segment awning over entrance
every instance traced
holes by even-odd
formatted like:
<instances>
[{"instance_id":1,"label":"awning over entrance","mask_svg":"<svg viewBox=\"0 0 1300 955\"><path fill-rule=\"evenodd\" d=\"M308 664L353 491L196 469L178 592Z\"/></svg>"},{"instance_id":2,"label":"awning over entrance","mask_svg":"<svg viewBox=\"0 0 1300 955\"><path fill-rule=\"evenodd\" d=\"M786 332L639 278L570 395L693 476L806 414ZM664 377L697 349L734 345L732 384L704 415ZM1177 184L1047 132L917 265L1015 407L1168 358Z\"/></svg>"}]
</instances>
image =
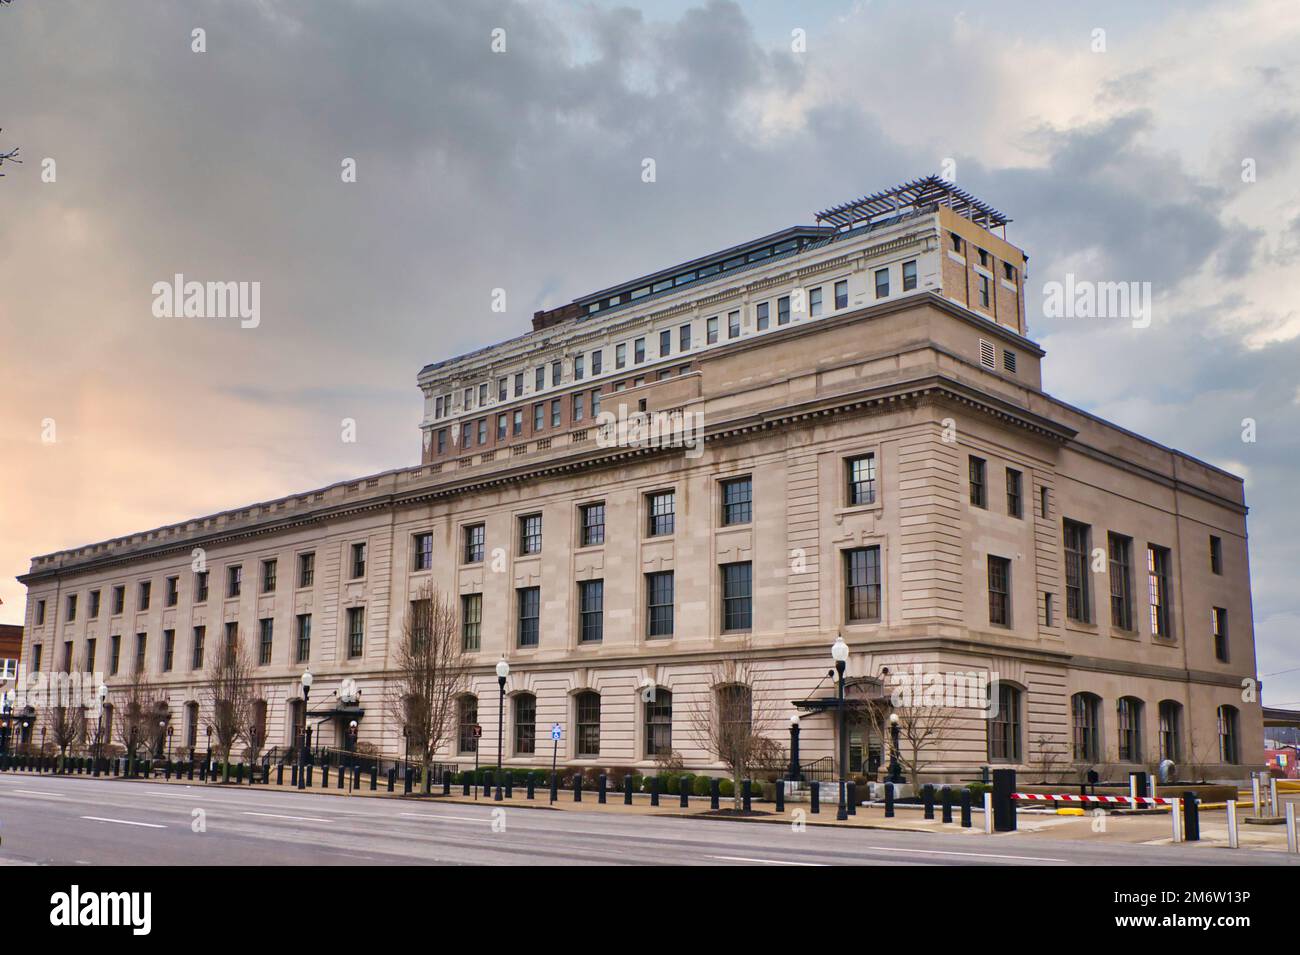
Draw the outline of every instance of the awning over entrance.
<instances>
[{"instance_id":1,"label":"awning over entrance","mask_svg":"<svg viewBox=\"0 0 1300 955\"><path fill-rule=\"evenodd\" d=\"M355 720L360 721L365 715L364 709L354 705L337 705L332 707L310 711L308 714L309 718L322 719L334 718L342 720Z\"/></svg>"},{"instance_id":2,"label":"awning over entrance","mask_svg":"<svg viewBox=\"0 0 1300 955\"><path fill-rule=\"evenodd\" d=\"M864 712L873 707L889 705L889 698L880 679L873 677L853 677L845 680L845 709L850 712ZM839 711L839 702L833 685L828 694L803 700L792 701L795 708L803 712L814 713Z\"/></svg>"}]
</instances>

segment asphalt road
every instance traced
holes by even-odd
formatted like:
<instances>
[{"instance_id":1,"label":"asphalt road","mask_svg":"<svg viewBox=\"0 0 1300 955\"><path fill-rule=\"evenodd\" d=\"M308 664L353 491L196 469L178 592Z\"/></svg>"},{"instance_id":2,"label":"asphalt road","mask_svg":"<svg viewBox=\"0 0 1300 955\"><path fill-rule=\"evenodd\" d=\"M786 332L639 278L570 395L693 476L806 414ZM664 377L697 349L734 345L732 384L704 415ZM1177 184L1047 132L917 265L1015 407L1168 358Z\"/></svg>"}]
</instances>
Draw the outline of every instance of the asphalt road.
<instances>
[{"instance_id":1,"label":"asphalt road","mask_svg":"<svg viewBox=\"0 0 1300 955\"><path fill-rule=\"evenodd\" d=\"M514 808L494 817L493 805L472 805L162 784L70 777L0 774L0 863L115 865L333 865L338 864L561 865L650 864L790 866L847 864L888 865L1233 865L1298 865L1300 859L1279 852L1134 845L1103 841L1024 839L1015 836L943 835L875 830L844 831L813 827L797 832L784 825Z\"/></svg>"}]
</instances>

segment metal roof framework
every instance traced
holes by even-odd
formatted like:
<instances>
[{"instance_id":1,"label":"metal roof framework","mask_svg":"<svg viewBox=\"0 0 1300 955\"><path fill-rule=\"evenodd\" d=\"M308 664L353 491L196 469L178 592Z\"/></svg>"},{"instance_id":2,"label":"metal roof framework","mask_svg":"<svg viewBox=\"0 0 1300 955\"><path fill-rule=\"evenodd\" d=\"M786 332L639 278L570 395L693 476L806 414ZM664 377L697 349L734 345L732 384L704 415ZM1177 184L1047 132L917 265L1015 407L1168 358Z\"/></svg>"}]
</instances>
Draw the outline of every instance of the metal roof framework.
<instances>
[{"instance_id":1,"label":"metal roof framework","mask_svg":"<svg viewBox=\"0 0 1300 955\"><path fill-rule=\"evenodd\" d=\"M1004 226L1012 220L988 204L937 175L930 175L819 212L816 216L817 223L827 222L840 229L848 229L859 223L868 222L933 204L947 206L958 214L987 229Z\"/></svg>"}]
</instances>

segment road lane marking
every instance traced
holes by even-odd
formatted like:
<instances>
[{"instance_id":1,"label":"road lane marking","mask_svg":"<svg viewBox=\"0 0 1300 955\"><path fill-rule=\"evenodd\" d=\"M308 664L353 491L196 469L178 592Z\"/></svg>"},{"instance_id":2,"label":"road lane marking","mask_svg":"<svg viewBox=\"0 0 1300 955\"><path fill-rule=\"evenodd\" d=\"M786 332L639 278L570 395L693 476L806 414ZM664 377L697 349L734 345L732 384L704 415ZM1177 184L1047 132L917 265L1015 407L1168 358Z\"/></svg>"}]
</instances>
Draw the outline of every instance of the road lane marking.
<instances>
[{"instance_id":1,"label":"road lane marking","mask_svg":"<svg viewBox=\"0 0 1300 955\"><path fill-rule=\"evenodd\" d=\"M954 856L960 857L1014 860L1033 862L1047 862L1066 863L1070 860L1057 858L1035 857L1005 854L998 854L902 848L875 846L861 846L854 848L876 851Z\"/></svg>"},{"instance_id":2,"label":"road lane marking","mask_svg":"<svg viewBox=\"0 0 1300 955\"><path fill-rule=\"evenodd\" d=\"M91 816L82 816L81 818L86 820L127 825L140 827L155 828L167 828L166 825L141 822L103 817Z\"/></svg>"},{"instance_id":3,"label":"road lane marking","mask_svg":"<svg viewBox=\"0 0 1300 955\"><path fill-rule=\"evenodd\" d=\"M171 798L198 799L203 799L204 797L196 794L176 793L154 792L145 792L144 794L149 796Z\"/></svg>"},{"instance_id":4,"label":"road lane marking","mask_svg":"<svg viewBox=\"0 0 1300 955\"><path fill-rule=\"evenodd\" d=\"M29 795L53 797L58 798L66 798L66 794L46 791L34 791L19 789L14 789L10 792Z\"/></svg>"},{"instance_id":5,"label":"road lane marking","mask_svg":"<svg viewBox=\"0 0 1300 955\"><path fill-rule=\"evenodd\" d=\"M246 815L302 821L310 821L326 823L334 822L334 820L317 817L305 817L294 815L246 811L242 814Z\"/></svg>"},{"instance_id":6,"label":"road lane marking","mask_svg":"<svg viewBox=\"0 0 1300 955\"><path fill-rule=\"evenodd\" d=\"M488 817L469 817L445 815L438 813L426 813L400 812L400 816L414 817L436 821L453 821L472 822L478 824L490 823L492 820Z\"/></svg>"},{"instance_id":7,"label":"road lane marking","mask_svg":"<svg viewBox=\"0 0 1300 955\"><path fill-rule=\"evenodd\" d=\"M770 865L800 866L813 867L822 867L828 864L823 863L777 860L747 857L709 855L705 858L724 861L741 862Z\"/></svg>"}]
</instances>

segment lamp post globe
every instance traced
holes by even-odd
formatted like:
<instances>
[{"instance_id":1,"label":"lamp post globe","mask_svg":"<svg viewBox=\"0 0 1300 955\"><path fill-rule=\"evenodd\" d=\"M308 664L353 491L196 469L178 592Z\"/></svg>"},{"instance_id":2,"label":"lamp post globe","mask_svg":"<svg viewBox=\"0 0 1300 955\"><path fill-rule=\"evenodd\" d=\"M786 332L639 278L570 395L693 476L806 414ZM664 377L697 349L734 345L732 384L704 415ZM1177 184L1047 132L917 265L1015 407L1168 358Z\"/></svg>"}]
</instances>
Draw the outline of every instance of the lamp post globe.
<instances>
[{"instance_id":1,"label":"lamp post globe","mask_svg":"<svg viewBox=\"0 0 1300 955\"><path fill-rule=\"evenodd\" d=\"M838 636L830 649L837 676L837 695L839 750L839 801L836 820L847 821L847 794L846 777L847 751L847 728L844 686L845 671L849 653L849 649L842 636Z\"/></svg>"},{"instance_id":2,"label":"lamp post globe","mask_svg":"<svg viewBox=\"0 0 1300 955\"><path fill-rule=\"evenodd\" d=\"M305 669L300 677L300 685L302 689L302 725L299 730L298 744L298 761L297 788L301 790L305 788L305 777L308 758L309 738L308 705L309 693L314 679L310 669Z\"/></svg>"},{"instance_id":3,"label":"lamp post globe","mask_svg":"<svg viewBox=\"0 0 1300 955\"><path fill-rule=\"evenodd\" d=\"M510 670L508 662L503 658L497 662L495 669L499 687L498 726L497 769L497 789L500 793L500 774L503 752L503 733L504 695L506 683Z\"/></svg>"},{"instance_id":4,"label":"lamp post globe","mask_svg":"<svg viewBox=\"0 0 1300 955\"><path fill-rule=\"evenodd\" d=\"M801 778L799 754L800 716L796 713L789 718L790 743L790 754L789 777L792 783Z\"/></svg>"},{"instance_id":5,"label":"lamp post globe","mask_svg":"<svg viewBox=\"0 0 1300 955\"><path fill-rule=\"evenodd\" d=\"M889 719L889 725L891 740L891 757L888 781L897 785L903 782L899 757L900 720L897 713L891 713Z\"/></svg>"}]
</instances>

